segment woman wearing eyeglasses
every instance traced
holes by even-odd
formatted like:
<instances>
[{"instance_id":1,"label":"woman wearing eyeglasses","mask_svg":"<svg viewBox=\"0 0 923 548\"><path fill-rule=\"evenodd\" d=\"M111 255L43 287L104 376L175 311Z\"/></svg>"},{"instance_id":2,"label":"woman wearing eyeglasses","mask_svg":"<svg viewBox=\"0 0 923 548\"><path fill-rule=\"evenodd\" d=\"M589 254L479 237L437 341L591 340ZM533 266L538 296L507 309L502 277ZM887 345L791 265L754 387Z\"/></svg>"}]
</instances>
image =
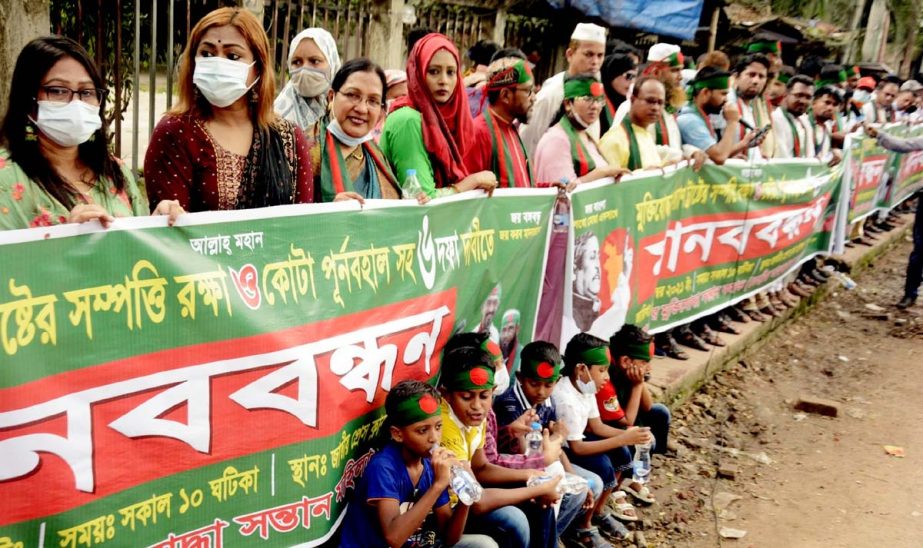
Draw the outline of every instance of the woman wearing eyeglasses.
<instances>
[{"instance_id":1,"label":"woman wearing eyeglasses","mask_svg":"<svg viewBox=\"0 0 923 548\"><path fill-rule=\"evenodd\" d=\"M628 170L608 165L598 149L598 145L586 131L599 118L605 103L605 95L602 83L593 75L583 74L567 78L564 83L563 113L559 122L550 128L538 143L535 156L535 173L537 182L564 183L570 191L578 184L604 179L613 182Z\"/></svg>"},{"instance_id":2,"label":"woman wearing eyeglasses","mask_svg":"<svg viewBox=\"0 0 923 548\"><path fill-rule=\"evenodd\" d=\"M601 73L606 99L603 111L600 119L601 127L600 135L604 135L612 125L618 125L621 121L617 115L620 106L627 98L634 80L637 76L637 66L633 58L626 53L616 53L606 57L601 68Z\"/></svg>"},{"instance_id":3,"label":"woman wearing eyeglasses","mask_svg":"<svg viewBox=\"0 0 923 548\"><path fill-rule=\"evenodd\" d=\"M49 36L35 39L26 45L18 57L12 80L7 112L0 132L4 149L0 147L0 229L16 229L97 220L106 228L116 217L149 215L148 200L139 189L129 170L122 167L109 152L108 141L102 118L107 93L98 69L81 46L68 38ZM155 209L155 214L168 214L170 225L182 211L177 202L163 201Z\"/></svg>"},{"instance_id":4,"label":"woman wearing eyeglasses","mask_svg":"<svg viewBox=\"0 0 923 548\"><path fill-rule=\"evenodd\" d=\"M327 101L330 106L330 118L323 131L320 146L320 170L319 185L322 201L333 201L338 194L358 199L396 199L401 197L400 187L392 172L387 160L373 139L372 132L382 114L386 93L386 79L384 71L377 65L365 58L358 58L346 62L333 78Z\"/></svg>"},{"instance_id":5,"label":"woman wearing eyeglasses","mask_svg":"<svg viewBox=\"0 0 923 548\"><path fill-rule=\"evenodd\" d=\"M300 129L274 112L275 80L268 39L262 26L249 11L237 8L220 8L206 15L193 29L180 65L178 81L179 97L176 107L161 119L154 131L145 157L144 174L150 199L176 199L189 211L246 209L288 204L312 202L314 197L312 167L304 134Z\"/></svg>"},{"instance_id":6,"label":"woman wearing eyeglasses","mask_svg":"<svg viewBox=\"0 0 923 548\"><path fill-rule=\"evenodd\" d=\"M380 140L381 147L403 187L407 187L408 171L414 171L424 194L432 198L480 188L490 193L497 185L497 176L488 170L470 174L465 165L466 153L470 150L473 133L473 122L467 103L467 98L459 74L459 55L455 46L444 34L432 33L424 36L414 46L407 61L408 95L396 100L386 121Z\"/></svg>"}]
</instances>

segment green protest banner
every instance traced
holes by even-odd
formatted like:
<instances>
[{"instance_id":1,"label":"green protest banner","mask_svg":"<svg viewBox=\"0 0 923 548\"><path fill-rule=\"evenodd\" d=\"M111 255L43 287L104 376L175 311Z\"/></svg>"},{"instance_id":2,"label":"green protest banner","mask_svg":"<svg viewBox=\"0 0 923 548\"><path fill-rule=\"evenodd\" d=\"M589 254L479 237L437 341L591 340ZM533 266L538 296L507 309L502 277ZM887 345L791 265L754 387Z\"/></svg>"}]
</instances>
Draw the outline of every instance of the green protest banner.
<instances>
[{"instance_id":1,"label":"green protest banner","mask_svg":"<svg viewBox=\"0 0 923 548\"><path fill-rule=\"evenodd\" d=\"M562 343L581 330L607 338L626 321L658 332L716 311L773 284L808 258L830 248L841 179L835 172L816 161L791 160L750 165L732 162L724 166L706 165L698 174L688 167L643 173L614 185L585 185L572 195L574 243L568 282L570 306L565 305Z\"/></svg>"},{"instance_id":2,"label":"green protest banner","mask_svg":"<svg viewBox=\"0 0 923 548\"><path fill-rule=\"evenodd\" d=\"M460 195L420 207L412 202L369 201L361 211L355 202L188 215L170 229L162 218L119 219L109 230L73 225L0 233L0 362L0 546L218 546L319 544L330 537L343 514L349 492L387 428L380 408L388 390L401 379L432 379L437 373L441 347L454 331L483 330L509 348L512 339L530 340L535 322L555 191L505 190L490 199ZM499 319L505 310L516 310L517 326L500 333Z\"/></svg>"},{"instance_id":3,"label":"green protest banner","mask_svg":"<svg viewBox=\"0 0 923 548\"><path fill-rule=\"evenodd\" d=\"M845 169L844 184L849 190L849 203L846 223L851 224L878 211L881 202L887 191L888 174L893 161L892 154L878 145L876 140L866 137L861 131L847 136L844 143L844 159Z\"/></svg>"},{"instance_id":4,"label":"green protest banner","mask_svg":"<svg viewBox=\"0 0 923 548\"><path fill-rule=\"evenodd\" d=\"M923 150L906 153L889 152L891 157L888 187L882 194L879 200L878 207L884 210L890 209L898 205L923 187ZM923 127L917 126L895 125L882 130L897 137L908 139L923 137Z\"/></svg>"}]
</instances>

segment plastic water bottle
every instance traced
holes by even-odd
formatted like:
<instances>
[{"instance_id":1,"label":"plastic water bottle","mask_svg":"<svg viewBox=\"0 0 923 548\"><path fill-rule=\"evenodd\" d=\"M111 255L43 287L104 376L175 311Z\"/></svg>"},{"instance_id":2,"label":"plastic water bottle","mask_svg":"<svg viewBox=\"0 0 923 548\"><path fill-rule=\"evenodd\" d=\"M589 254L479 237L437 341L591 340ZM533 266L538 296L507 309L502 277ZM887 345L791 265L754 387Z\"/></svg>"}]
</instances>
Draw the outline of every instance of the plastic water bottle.
<instances>
[{"instance_id":1,"label":"plastic water bottle","mask_svg":"<svg viewBox=\"0 0 923 548\"><path fill-rule=\"evenodd\" d=\"M469 506L480 500L483 494L483 488L473 475L463 466L459 464L453 464L450 469L450 488L456 495L462 504ZM430 449L430 454L440 446L437 444Z\"/></svg>"},{"instance_id":2,"label":"plastic water bottle","mask_svg":"<svg viewBox=\"0 0 923 548\"><path fill-rule=\"evenodd\" d=\"M531 487L537 485L550 481L557 477L563 478L558 484L556 490L562 496L566 494L578 495L587 492L589 487L587 480L580 476L566 472L563 467L560 461L557 461L546 467L543 474L531 477L527 482L527 486Z\"/></svg>"},{"instance_id":3,"label":"plastic water bottle","mask_svg":"<svg viewBox=\"0 0 923 548\"><path fill-rule=\"evenodd\" d=\"M453 465L451 468L450 486L462 504L469 506L480 500L483 494L483 489L481 485L467 469L460 465Z\"/></svg>"},{"instance_id":4,"label":"plastic water bottle","mask_svg":"<svg viewBox=\"0 0 923 548\"><path fill-rule=\"evenodd\" d=\"M531 431L525 435L525 439L527 446L524 454L528 457L543 454L543 438L541 430L541 424L538 422L533 422L531 426Z\"/></svg>"},{"instance_id":5,"label":"plastic water bottle","mask_svg":"<svg viewBox=\"0 0 923 548\"><path fill-rule=\"evenodd\" d=\"M846 290L850 290L857 287L857 283L844 273L837 270L833 270L832 276L836 278Z\"/></svg>"},{"instance_id":6,"label":"plastic water bottle","mask_svg":"<svg viewBox=\"0 0 923 548\"><path fill-rule=\"evenodd\" d=\"M633 477L633 481L643 484L648 482L651 470L651 444L640 444L635 446L635 450L634 459L632 463Z\"/></svg>"},{"instance_id":7,"label":"plastic water bottle","mask_svg":"<svg viewBox=\"0 0 923 548\"><path fill-rule=\"evenodd\" d=\"M402 186L403 199L416 200L418 195L423 192L422 186L417 178L415 169L406 169L406 178Z\"/></svg>"}]
</instances>

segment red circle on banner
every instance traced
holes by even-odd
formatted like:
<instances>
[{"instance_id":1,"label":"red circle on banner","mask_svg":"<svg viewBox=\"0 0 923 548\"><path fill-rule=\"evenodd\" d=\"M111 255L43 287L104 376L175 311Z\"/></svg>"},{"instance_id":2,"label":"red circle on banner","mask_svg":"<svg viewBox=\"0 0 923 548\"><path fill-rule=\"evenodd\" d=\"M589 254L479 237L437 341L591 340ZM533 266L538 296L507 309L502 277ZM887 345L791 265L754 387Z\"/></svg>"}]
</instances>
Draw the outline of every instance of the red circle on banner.
<instances>
[{"instance_id":1,"label":"red circle on banner","mask_svg":"<svg viewBox=\"0 0 923 548\"><path fill-rule=\"evenodd\" d=\"M489 379L488 372L484 368L478 367L469 371L469 377L472 383L477 386L482 386L488 383Z\"/></svg>"},{"instance_id":2,"label":"red circle on banner","mask_svg":"<svg viewBox=\"0 0 923 548\"><path fill-rule=\"evenodd\" d=\"M421 410L427 414L431 414L435 412L438 408L438 403L434 397L428 394L424 394L419 400L419 405Z\"/></svg>"},{"instance_id":3,"label":"red circle on banner","mask_svg":"<svg viewBox=\"0 0 923 548\"><path fill-rule=\"evenodd\" d=\"M554 372L554 367L550 363L546 362L541 362L537 367L536 371L538 375L542 378L549 378L553 376Z\"/></svg>"}]
</instances>

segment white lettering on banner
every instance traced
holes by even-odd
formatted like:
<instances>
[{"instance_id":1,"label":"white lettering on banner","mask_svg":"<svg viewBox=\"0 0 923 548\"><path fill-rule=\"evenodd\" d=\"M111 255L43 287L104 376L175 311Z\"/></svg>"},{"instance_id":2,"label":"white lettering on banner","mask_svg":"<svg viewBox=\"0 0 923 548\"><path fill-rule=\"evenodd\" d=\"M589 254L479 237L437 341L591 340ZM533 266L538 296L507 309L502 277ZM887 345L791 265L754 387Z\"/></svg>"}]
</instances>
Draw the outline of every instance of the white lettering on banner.
<instances>
[{"instance_id":1,"label":"white lettering on banner","mask_svg":"<svg viewBox=\"0 0 923 548\"><path fill-rule=\"evenodd\" d=\"M430 373L430 361L435 353L443 319L451 313L445 305L427 311L302 345L267 353L224 360L170 370L83 390L24 408L0 412L0 429L9 431L26 427L61 414L67 422L67 434L33 433L0 439L0 482L28 475L41 466L42 453L53 453L67 464L74 476L75 488L89 493L95 489L92 408L95 404L157 389L166 389L108 424L115 430L129 437L158 436L180 440L199 452L208 452L211 435L211 378L256 370L279 364L285 364L231 394L229 398L246 409L273 409L292 414L308 427L317 427L318 389L316 357L332 352L330 368L346 389L365 391L369 402L373 401L376 389L390 390L399 350L395 344L378 345L378 340L386 336L416 330L402 354L403 365L411 365L424 357L426 374ZM188 406L188 423L161 418L166 411L184 403ZM297 396L293 398L273 391L297 380Z\"/></svg>"},{"instance_id":2,"label":"white lettering on banner","mask_svg":"<svg viewBox=\"0 0 923 548\"><path fill-rule=\"evenodd\" d=\"M541 218L541 211L527 211L525 212L514 212L510 213L510 217L512 224L531 223L540 224Z\"/></svg>"},{"instance_id":3,"label":"white lettering on banner","mask_svg":"<svg viewBox=\"0 0 923 548\"><path fill-rule=\"evenodd\" d=\"M886 165L887 159L873 160L867 160L862 162L860 170L861 186L866 186L877 181L881 176L884 171Z\"/></svg>"},{"instance_id":4,"label":"white lettering on banner","mask_svg":"<svg viewBox=\"0 0 923 548\"><path fill-rule=\"evenodd\" d=\"M823 197L811 203L808 207L776 213L754 219L740 219L697 224L686 226L680 221L674 223L664 232L664 239L659 242L645 246L645 250L659 259L653 265L652 275L659 276L663 269L664 258L666 257L666 270L675 273L680 252L687 254L694 252L697 246L701 249L699 260L706 262L710 255L716 232L722 231L717 238L719 243L730 246L739 254L743 254L747 247L750 234L755 227L766 225L755 233L755 237L767 243L771 248L775 248L778 242L780 228L788 240L793 240L800 235L807 224L813 226L822 215L827 197Z\"/></svg>"},{"instance_id":5,"label":"white lettering on banner","mask_svg":"<svg viewBox=\"0 0 923 548\"><path fill-rule=\"evenodd\" d=\"M194 377L190 376L187 381L161 392L109 424L115 430L130 438L136 438L144 436L157 436L173 438L183 442L202 453L208 453L210 448L210 376L200 369ZM188 419L186 424L174 420L159 418L163 414L185 402L188 406Z\"/></svg>"},{"instance_id":6,"label":"white lettering on banner","mask_svg":"<svg viewBox=\"0 0 923 548\"><path fill-rule=\"evenodd\" d=\"M245 249L253 250L257 247L263 247L263 232L248 232L231 235L224 235L208 236L197 238L189 239L189 243L192 250L199 254L207 256L213 256L222 254L229 255L233 255L231 247L231 239L233 236L235 247L240 250Z\"/></svg>"},{"instance_id":7,"label":"white lettering on banner","mask_svg":"<svg viewBox=\"0 0 923 548\"><path fill-rule=\"evenodd\" d=\"M436 269L436 250L433 242L433 238L429 231L429 221L428 216L424 216L422 222L422 230L418 232L417 259L423 281L426 288L430 289L434 288ZM427 269L427 262L429 267Z\"/></svg>"},{"instance_id":8,"label":"white lettering on banner","mask_svg":"<svg viewBox=\"0 0 923 548\"><path fill-rule=\"evenodd\" d=\"M605 211L606 207L606 200L601 200L596 202L590 203L585 205L584 209L586 214L591 214L597 212Z\"/></svg>"},{"instance_id":9,"label":"white lettering on banner","mask_svg":"<svg viewBox=\"0 0 923 548\"><path fill-rule=\"evenodd\" d=\"M456 231L452 236L441 237L434 240L436 245L438 259L441 267L444 272L454 270L460 266L461 260L461 255L459 247L459 237Z\"/></svg>"}]
</instances>

